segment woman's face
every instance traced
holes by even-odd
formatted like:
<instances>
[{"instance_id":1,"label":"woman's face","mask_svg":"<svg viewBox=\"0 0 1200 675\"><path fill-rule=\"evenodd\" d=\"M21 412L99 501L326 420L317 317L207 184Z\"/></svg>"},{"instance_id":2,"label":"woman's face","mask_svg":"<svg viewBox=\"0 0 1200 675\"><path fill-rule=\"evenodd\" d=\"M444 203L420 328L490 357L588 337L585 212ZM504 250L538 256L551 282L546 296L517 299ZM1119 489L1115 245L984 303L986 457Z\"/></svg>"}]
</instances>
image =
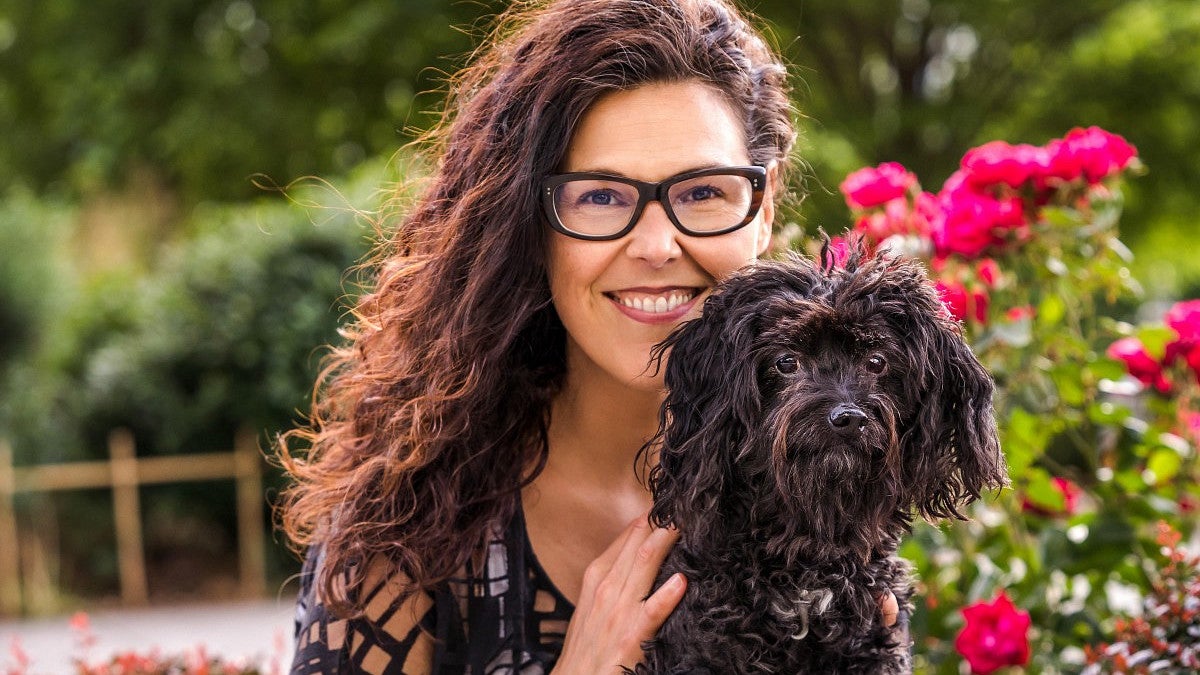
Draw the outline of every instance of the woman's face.
<instances>
[{"instance_id":1,"label":"woman's face","mask_svg":"<svg viewBox=\"0 0 1200 675\"><path fill-rule=\"evenodd\" d=\"M753 222L730 233L706 237L689 236L676 229L658 202L648 204L633 229L620 239L608 241L579 240L552 230L550 237L548 269L553 303L568 333L567 352L569 377L577 383L587 378L606 377L622 385L645 389L661 389L663 376L648 367L650 349L682 321L698 316L704 300L718 280L755 259L769 247L773 209L771 187L774 170L772 166L762 208ZM585 114L567 150L563 172L597 172L653 182L698 169L751 164L741 126L720 92L697 82L647 85L602 96Z\"/></svg>"}]
</instances>

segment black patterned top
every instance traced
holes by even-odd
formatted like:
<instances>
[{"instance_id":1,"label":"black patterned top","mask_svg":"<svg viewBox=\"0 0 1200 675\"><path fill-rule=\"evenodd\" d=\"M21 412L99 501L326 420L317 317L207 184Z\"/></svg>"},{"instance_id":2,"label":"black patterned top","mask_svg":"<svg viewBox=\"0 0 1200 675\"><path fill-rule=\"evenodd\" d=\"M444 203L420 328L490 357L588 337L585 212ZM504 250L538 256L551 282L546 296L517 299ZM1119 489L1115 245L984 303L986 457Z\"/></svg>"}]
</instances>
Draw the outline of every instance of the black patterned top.
<instances>
[{"instance_id":1,"label":"black patterned top","mask_svg":"<svg viewBox=\"0 0 1200 675\"><path fill-rule=\"evenodd\" d=\"M425 611L417 626L402 635L399 627L413 622L399 620L399 607L385 580L362 585L364 616L350 620L334 618L316 599L313 574L324 558L319 548L310 550L305 560L296 612L296 653L291 670L292 675L335 673L404 674L410 656L432 663L435 675L492 675L499 674L540 675L551 670L562 649L566 628L575 607L555 588L533 554L520 510L507 526L497 532L481 565L471 565L419 604Z\"/></svg>"}]
</instances>

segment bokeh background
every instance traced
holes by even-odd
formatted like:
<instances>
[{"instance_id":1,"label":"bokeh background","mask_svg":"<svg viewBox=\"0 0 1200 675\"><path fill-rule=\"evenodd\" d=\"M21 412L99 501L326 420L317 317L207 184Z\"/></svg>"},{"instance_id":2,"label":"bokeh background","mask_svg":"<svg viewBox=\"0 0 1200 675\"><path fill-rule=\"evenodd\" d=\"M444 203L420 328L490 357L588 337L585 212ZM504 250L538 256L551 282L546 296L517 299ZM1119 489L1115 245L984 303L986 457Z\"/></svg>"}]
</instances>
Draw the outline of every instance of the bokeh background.
<instances>
[{"instance_id":1,"label":"bokeh background","mask_svg":"<svg viewBox=\"0 0 1200 675\"><path fill-rule=\"evenodd\" d=\"M0 433L19 466L105 458L112 429L131 429L141 457L228 451L240 429L254 433L268 453L273 434L295 423L307 407L322 354L364 278L352 268L370 251L377 230L370 213L389 201L394 185L419 173L408 144L437 121L448 75L467 61L505 3L492 0L0 0ZM1200 4L1192 0L764 0L748 3L791 63L802 131L790 223L837 233L851 224L836 186L849 171L884 161L900 161L933 187L954 171L965 149L993 139L1040 144L1076 126L1099 125L1134 142L1148 173L1126 186L1122 238L1136 254L1132 267L1151 304L1200 295L1200 260L1194 244L1200 161ZM116 602L119 578L110 490L18 495L16 501L25 613L36 614ZM144 487L140 495L151 603L238 595L234 483L211 481ZM299 566L278 535L266 536L268 593L278 588ZM263 500L270 500L283 482L278 470L267 468Z\"/></svg>"}]
</instances>

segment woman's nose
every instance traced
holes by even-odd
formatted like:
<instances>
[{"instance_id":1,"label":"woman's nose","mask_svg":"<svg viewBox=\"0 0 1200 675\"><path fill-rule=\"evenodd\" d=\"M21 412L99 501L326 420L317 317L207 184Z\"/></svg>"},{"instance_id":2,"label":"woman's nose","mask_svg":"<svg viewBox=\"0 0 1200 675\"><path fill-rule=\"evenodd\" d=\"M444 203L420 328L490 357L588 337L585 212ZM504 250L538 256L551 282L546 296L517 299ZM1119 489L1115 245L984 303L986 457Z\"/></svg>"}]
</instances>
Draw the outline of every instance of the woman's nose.
<instances>
[{"instance_id":1,"label":"woman's nose","mask_svg":"<svg viewBox=\"0 0 1200 675\"><path fill-rule=\"evenodd\" d=\"M680 232L671 221L662 206L656 202L651 202L646 207L629 235L630 239L626 249L628 255L641 259L655 267L659 267L679 257L681 253L678 239Z\"/></svg>"}]
</instances>

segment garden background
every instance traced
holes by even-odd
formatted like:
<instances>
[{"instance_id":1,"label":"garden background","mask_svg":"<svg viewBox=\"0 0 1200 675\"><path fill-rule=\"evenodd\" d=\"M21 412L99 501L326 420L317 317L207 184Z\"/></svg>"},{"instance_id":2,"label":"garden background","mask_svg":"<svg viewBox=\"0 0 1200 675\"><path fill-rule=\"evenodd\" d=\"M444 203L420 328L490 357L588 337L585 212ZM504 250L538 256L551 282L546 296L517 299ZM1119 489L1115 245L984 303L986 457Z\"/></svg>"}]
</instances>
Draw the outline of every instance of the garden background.
<instances>
[{"instance_id":1,"label":"garden background","mask_svg":"<svg viewBox=\"0 0 1200 675\"><path fill-rule=\"evenodd\" d=\"M142 456L227 451L239 429L251 429L264 447L305 410L319 361L360 281L350 268L370 250L374 228L355 211L380 208L390 184L420 170L404 146L436 121L445 75L463 64L502 3L491 0L161 0L150 4L107 0L0 0L0 425L19 465L104 458L111 429L130 428ZM840 233L854 223L837 185L859 167L899 161L931 189L954 173L967 149L995 139L1040 145L1074 127L1101 126L1136 145L1140 164L1104 199L1105 233L1125 246L1072 248L1074 229L1097 221L1094 211L1049 214L1069 251L1009 250L1009 286L997 290L992 311L1033 307L1029 339L978 345L1002 376L1001 420L1015 487L985 504L975 528L920 529L903 552L917 561L928 583L913 621L922 667L949 673L965 666L952 641L963 625L962 607L992 599L1000 589L1033 618L1031 671L1070 670L1082 661L1081 645L1114 640L1115 616L1137 610L1137 596L1153 590L1160 565L1155 526L1161 520L1190 536L1196 466L1194 441L1176 426L1182 394L1140 396L1105 350L1119 336L1138 335L1156 360L1174 338L1168 329L1151 327L1176 300L1200 297L1200 260L1194 243L1200 160L1200 5L1191 0L996 0L763 0L751 3L791 63L802 133L795 189L807 197L784 212L792 231ZM151 602L230 596L236 587L236 523L232 482L141 488ZM21 550L41 552L25 565L46 590L25 611L51 613L110 603L119 586L110 494L104 490L18 498ZM277 536L267 542L271 591L298 569ZM264 498L270 500L283 479L272 470ZM967 327L981 341L995 322ZM1080 491L1066 499L1062 479Z\"/></svg>"}]
</instances>

